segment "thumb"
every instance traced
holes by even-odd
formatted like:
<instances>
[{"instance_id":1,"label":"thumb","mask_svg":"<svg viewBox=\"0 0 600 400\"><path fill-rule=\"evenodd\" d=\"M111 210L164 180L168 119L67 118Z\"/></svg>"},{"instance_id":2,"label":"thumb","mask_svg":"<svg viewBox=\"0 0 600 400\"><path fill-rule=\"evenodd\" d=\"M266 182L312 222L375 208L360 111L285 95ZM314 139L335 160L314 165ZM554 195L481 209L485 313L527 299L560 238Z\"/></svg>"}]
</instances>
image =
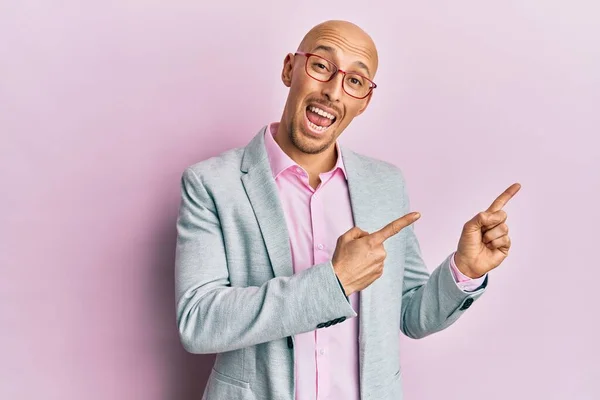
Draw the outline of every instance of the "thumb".
<instances>
[{"instance_id":1,"label":"thumb","mask_svg":"<svg viewBox=\"0 0 600 400\"><path fill-rule=\"evenodd\" d=\"M503 222L506 218L506 212L502 210L499 210L495 212L483 211L474 216L472 220L468 224L472 230L479 230L482 228L489 228L497 225Z\"/></svg>"},{"instance_id":2,"label":"thumb","mask_svg":"<svg viewBox=\"0 0 600 400\"><path fill-rule=\"evenodd\" d=\"M369 233L363 230L356 226L355 226L349 230L339 237L339 241L346 242L357 239L369 235Z\"/></svg>"}]
</instances>

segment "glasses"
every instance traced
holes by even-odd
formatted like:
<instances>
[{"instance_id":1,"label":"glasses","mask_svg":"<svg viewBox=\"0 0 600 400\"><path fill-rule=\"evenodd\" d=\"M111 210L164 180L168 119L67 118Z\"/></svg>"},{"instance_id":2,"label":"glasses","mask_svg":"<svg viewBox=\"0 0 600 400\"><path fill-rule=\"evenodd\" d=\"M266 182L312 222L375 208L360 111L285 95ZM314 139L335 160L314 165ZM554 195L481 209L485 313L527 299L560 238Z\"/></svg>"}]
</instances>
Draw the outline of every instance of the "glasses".
<instances>
[{"instance_id":1,"label":"glasses","mask_svg":"<svg viewBox=\"0 0 600 400\"><path fill-rule=\"evenodd\" d=\"M358 99L363 99L370 95L373 89L377 87L374 82L362 75L354 73L347 72L340 69L331 61L316 54L303 52L298 52L294 54L306 56L306 60L305 69L307 74L312 78L320 82L327 82L333 79L339 71L344 75L342 82L342 87L345 92L352 97Z\"/></svg>"}]
</instances>

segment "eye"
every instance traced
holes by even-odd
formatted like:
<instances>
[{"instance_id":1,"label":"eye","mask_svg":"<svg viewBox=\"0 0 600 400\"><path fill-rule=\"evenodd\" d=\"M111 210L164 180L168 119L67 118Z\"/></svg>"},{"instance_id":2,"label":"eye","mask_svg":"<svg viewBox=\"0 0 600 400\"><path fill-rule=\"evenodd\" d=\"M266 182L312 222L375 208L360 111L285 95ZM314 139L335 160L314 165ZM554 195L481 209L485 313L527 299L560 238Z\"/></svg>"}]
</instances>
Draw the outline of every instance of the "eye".
<instances>
[{"instance_id":1,"label":"eye","mask_svg":"<svg viewBox=\"0 0 600 400\"><path fill-rule=\"evenodd\" d=\"M355 88L360 88L364 86L365 84L365 79L360 76L353 74L349 74L346 78L346 83L351 86Z\"/></svg>"}]
</instances>

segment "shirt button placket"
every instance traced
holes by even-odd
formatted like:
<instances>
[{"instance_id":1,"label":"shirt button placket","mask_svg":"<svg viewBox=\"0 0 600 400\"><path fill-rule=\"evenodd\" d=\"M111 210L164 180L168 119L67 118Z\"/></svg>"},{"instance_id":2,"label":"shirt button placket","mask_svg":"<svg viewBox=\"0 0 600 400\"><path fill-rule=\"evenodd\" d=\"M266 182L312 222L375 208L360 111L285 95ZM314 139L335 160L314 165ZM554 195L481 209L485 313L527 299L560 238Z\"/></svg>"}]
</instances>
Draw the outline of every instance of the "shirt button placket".
<instances>
[{"instance_id":1,"label":"shirt button placket","mask_svg":"<svg viewBox=\"0 0 600 400\"><path fill-rule=\"evenodd\" d=\"M326 349L330 332L328 329L317 329L315 332L315 352L319 386L317 390L318 393L317 400L326 399L330 398L331 388L327 378L331 375L329 355ZM325 247L324 241L326 238L322 213L322 200L320 195L316 191L311 198L311 219L313 230L313 251L315 264L326 262L328 259L328 254L324 251Z\"/></svg>"},{"instance_id":2,"label":"shirt button placket","mask_svg":"<svg viewBox=\"0 0 600 400\"><path fill-rule=\"evenodd\" d=\"M324 262L323 256L322 252L318 251L323 249L324 247L322 243L323 237L322 226L323 222L320 217L320 205L319 200L316 193L313 193L310 203L311 211L311 221L313 229L313 252L315 265Z\"/></svg>"}]
</instances>

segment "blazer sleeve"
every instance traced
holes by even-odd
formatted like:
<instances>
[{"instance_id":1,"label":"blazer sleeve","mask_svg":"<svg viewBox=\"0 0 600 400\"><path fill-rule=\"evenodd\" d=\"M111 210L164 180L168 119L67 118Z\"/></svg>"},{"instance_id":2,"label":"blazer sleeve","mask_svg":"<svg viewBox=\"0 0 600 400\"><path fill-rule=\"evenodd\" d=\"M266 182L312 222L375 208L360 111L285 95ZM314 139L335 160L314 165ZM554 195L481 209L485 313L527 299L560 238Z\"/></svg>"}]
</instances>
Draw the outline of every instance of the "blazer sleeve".
<instances>
[{"instance_id":1,"label":"blazer sleeve","mask_svg":"<svg viewBox=\"0 0 600 400\"><path fill-rule=\"evenodd\" d=\"M418 240L414 230L414 223L403 229L407 230L407 236L405 252L405 260L400 322L400 329L407 336L416 339L422 338L444 329L454 323L483 293L488 281L487 276L479 290L472 292L462 291L457 285L451 273L450 262L453 252L430 274L423 260ZM410 203L404 180L400 172L405 208L403 214L410 212Z\"/></svg>"},{"instance_id":2,"label":"blazer sleeve","mask_svg":"<svg viewBox=\"0 0 600 400\"><path fill-rule=\"evenodd\" d=\"M177 236L175 266L176 311L177 323L181 342L186 350L193 353L214 353L225 352L287 337L338 322L342 317L349 318L357 315L341 290L331 262L323 263L288 277L275 277L258 286L234 287L230 285L227 259L222 230L214 202L199 178L189 166L184 172L181 179L181 200L177 222Z\"/></svg>"}]
</instances>

